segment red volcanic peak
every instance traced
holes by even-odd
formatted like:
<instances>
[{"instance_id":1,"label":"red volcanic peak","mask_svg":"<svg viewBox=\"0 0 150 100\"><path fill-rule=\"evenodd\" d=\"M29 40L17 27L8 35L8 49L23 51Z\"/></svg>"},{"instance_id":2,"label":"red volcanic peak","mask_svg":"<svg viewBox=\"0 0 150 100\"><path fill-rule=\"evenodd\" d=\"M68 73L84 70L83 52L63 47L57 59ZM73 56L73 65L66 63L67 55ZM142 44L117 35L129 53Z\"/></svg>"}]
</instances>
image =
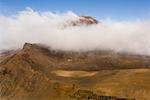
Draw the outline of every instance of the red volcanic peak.
<instances>
[{"instance_id":1,"label":"red volcanic peak","mask_svg":"<svg viewBox=\"0 0 150 100\"><path fill-rule=\"evenodd\" d=\"M97 20L89 16L80 16L79 19L80 23L83 24L89 25L92 24L97 24L99 22Z\"/></svg>"},{"instance_id":2,"label":"red volcanic peak","mask_svg":"<svg viewBox=\"0 0 150 100\"><path fill-rule=\"evenodd\" d=\"M89 16L79 16L77 20L75 21L71 21L72 26L76 26L85 25L91 25L98 24L98 21L95 19Z\"/></svg>"},{"instance_id":3,"label":"red volcanic peak","mask_svg":"<svg viewBox=\"0 0 150 100\"><path fill-rule=\"evenodd\" d=\"M83 26L81 25L86 26L94 25L99 23L98 20L97 20L92 17L88 16L78 16L74 19L69 19L65 22L67 23L62 23L61 29L62 27L62 29L73 26Z\"/></svg>"}]
</instances>

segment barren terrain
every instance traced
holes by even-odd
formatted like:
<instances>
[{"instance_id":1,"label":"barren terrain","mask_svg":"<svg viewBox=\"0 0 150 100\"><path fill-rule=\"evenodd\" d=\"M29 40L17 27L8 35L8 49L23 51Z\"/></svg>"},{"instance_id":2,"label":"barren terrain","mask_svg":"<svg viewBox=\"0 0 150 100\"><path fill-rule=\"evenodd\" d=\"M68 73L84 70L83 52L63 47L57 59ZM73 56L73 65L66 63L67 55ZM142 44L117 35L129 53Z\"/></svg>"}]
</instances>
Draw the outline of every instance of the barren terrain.
<instances>
[{"instance_id":1,"label":"barren terrain","mask_svg":"<svg viewBox=\"0 0 150 100\"><path fill-rule=\"evenodd\" d=\"M150 69L150 57L141 55L134 55L122 53L117 53L110 51L102 51L76 52L68 52L51 50L39 45L26 43L22 49L18 51L13 54L1 57L0 70L0 98L6 100L85 100L94 98L94 100L105 100L103 96L110 96L116 100L120 100L121 98L124 100L134 100L132 99L141 100L150 100Z\"/></svg>"}]
</instances>

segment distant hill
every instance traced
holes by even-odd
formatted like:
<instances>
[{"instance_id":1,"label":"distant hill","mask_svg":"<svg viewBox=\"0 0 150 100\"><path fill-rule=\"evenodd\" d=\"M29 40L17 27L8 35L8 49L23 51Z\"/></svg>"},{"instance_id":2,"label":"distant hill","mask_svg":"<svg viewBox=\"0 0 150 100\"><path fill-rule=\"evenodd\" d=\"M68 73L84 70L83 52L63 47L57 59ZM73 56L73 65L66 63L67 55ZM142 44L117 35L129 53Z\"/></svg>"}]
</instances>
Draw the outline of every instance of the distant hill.
<instances>
[{"instance_id":1,"label":"distant hill","mask_svg":"<svg viewBox=\"0 0 150 100\"><path fill-rule=\"evenodd\" d=\"M112 51L104 50L96 50L84 52L63 51L61 50L52 50L44 46L37 44L35 44L25 43L22 50L18 51L10 57L6 58L5 60L1 62L1 65L7 66L5 65L11 66L9 65L13 66L14 63L16 67L16 63L15 62L26 62L24 63L17 63L18 65L23 66L21 65L25 66L26 64L29 66L37 68L39 65L39 68L43 68L46 67L52 69L67 69L76 70L80 69L85 70L93 70L112 69L128 69L145 68L149 68L150 64L150 57L148 56L136 55L124 53L116 53ZM32 64L31 62L32 60Z\"/></svg>"}]
</instances>

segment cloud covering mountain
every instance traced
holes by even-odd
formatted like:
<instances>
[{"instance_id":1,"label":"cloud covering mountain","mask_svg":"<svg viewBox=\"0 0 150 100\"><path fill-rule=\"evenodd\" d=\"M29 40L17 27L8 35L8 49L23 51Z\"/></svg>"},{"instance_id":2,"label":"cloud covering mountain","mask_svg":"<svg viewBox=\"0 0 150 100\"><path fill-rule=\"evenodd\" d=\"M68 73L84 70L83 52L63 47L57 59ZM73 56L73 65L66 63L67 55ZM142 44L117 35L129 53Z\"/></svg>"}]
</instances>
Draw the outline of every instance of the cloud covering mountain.
<instances>
[{"instance_id":1,"label":"cloud covering mountain","mask_svg":"<svg viewBox=\"0 0 150 100\"><path fill-rule=\"evenodd\" d=\"M41 12L35 11L29 7L22 11L21 11L14 15L8 16L0 15L0 50L7 49L12 49L21 48L24 43L26 42L35 43L39 43L47 45L54 49L71 50L77 51L82 50L106 49L110 49L119 52L128 52L142 54L150 54L150 30L149 32L150 27L148 22L147 20L143 21L137 20L139 21L114 21L110 19L111 20L100 20L101 23L87 26L85 25L75 26L71 26L71 22L74 21L78 20L79 16L74 13L70 11L65 13L53 13L48 11L46 12Z\"/></svg>"}]
</instances>

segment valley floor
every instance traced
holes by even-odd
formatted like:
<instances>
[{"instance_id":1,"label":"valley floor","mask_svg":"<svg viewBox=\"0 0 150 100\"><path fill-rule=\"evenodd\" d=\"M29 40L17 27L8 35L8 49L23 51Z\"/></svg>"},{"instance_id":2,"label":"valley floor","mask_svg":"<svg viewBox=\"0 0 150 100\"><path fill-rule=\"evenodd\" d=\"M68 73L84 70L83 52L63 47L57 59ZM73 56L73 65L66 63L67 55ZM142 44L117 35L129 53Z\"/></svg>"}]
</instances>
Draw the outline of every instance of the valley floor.
<instances>
[{"instance_id":1,"label":"valley floor","mask_svg":"<svg viewBox=\"0 0 150 100\"><path fill-rule=\"evenodd\" d=\"M106 96L116 96L120 98L133 98L137 100L150 100L150 78L150 69L125 69L123 70L110 70L92 71L76 71L60 70L52 71L53 74L56 75L55 78L57 81L70 84L74 84L74 88L76 88L76 92L78 89L91 91L97 94L97 95Z\"/></svg>"}]
</instances>

